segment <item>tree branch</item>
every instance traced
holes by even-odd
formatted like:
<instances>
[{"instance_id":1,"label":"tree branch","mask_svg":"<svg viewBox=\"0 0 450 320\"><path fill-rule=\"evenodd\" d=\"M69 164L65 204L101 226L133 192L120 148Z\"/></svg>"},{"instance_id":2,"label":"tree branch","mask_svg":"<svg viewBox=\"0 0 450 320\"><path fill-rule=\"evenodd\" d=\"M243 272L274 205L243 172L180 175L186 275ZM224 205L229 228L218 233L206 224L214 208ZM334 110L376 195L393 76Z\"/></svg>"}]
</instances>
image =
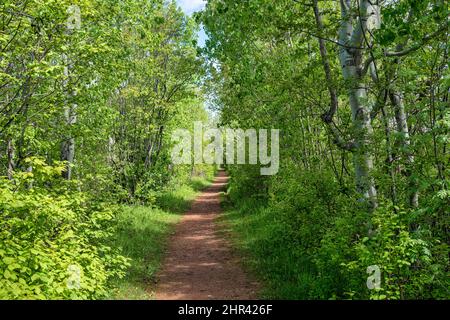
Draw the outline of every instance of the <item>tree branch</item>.
<instances>
[{"instance_id":1,"label":"tree branch","mask_svg":"<svg viewBox=\"0 0 450 320\"><path fill-rule=\"evenodd\" d=\"M347 143L342 137L335 124L333 120L335 114L338 108L338 98L332 75L331 68L325 43L324 39L319 38L319 47L328 88L329 93L330 97L330 109L325 113L321 117L324 122L328 127L333 137L333 140L336 145L344 150L351 151L355 149L355 145L353 142ZM312 0L313 7L317 28L320 34L323 30L323 26L322 17L318 5L318 0Z\"/></svg>"}]
</instances>

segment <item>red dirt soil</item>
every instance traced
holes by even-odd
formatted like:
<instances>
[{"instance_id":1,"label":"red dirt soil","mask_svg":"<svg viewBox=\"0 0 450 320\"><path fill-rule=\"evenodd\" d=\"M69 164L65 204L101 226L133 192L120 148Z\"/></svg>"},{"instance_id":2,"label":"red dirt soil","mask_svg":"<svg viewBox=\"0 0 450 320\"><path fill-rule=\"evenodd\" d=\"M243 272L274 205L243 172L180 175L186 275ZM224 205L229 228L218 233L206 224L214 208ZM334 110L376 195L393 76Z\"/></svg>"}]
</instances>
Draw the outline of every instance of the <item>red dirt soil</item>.
<instances>
[{"instance_id":1,"label":"red dirt soil","mask_svg":"<svg viewBox=\"0 0 450 320\"><path fill-rule=\"evenodd\" d=\"M212 185L195 200L190 211L185 214L181 222L177 225L175 233L171 239L163 266L157 277L158 281L156 292L156 300L214 300L218 299L231 300L247 300L256 299L259 286L255 281L251 281L241 268L239 259L234 255L228 242L220 233L215 220L221 214L220 199L220 194L229 180L224 171L220 171Z\"/></svg>"}]
</instances>

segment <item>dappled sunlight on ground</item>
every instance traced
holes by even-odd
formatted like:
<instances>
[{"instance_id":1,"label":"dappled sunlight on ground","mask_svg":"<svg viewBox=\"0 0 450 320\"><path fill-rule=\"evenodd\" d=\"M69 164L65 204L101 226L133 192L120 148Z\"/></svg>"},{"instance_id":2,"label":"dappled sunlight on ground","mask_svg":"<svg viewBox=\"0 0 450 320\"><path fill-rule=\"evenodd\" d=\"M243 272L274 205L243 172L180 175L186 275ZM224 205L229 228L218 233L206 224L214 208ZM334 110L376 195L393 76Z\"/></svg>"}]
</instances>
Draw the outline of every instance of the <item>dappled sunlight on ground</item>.
<instances>
[{"instance_id":1,"label":"dappled sunlight on ground","mask_svg":"<svg viewBox=\"0 0 450 320\"><path fill-rule=\"evenodd\" d=\"M224 188L228 180L225 172L220 171L212 186L200 195L193 204L191 209L185 215L182 221L178 226L174 235L171 240L163 268L158 277L158 287L156 291L156 298L164 300L175 299L256 299L259 286L256 282L250 280L240 267L239 260L233 254L228 243L218 231L216 220L221 212L220 201L220 193Z\"/></svg>"}]
</instances>

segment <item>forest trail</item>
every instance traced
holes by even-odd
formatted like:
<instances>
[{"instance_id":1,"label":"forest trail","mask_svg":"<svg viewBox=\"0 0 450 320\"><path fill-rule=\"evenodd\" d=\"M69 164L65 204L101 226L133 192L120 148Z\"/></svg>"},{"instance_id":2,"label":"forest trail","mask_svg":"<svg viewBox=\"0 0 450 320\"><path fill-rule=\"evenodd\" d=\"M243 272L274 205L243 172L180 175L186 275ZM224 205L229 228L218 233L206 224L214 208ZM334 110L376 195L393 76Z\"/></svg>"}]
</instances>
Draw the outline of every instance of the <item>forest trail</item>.
<instances>
[{"instance_id":1,"label":"forest trail","mask_svg":"<svg viewBox=\"0 0 450 320\"><path fill-rule=\"evenodd\" d=\"M171 238L167 253L162 269L158 275L158 282L156 293L156 300L172 300L185 299L189 300L212 299L241 299L248 300L257 298L258 284L250 280L241 268L239 259L234 255L227 240L219 232L215 219L221 214L220 195L228 180L225 171L220 171L212 185L199 196L194 202L191 209L184 216L182 220L176 228L175 233Z\"/></svg>"}]
</instances>

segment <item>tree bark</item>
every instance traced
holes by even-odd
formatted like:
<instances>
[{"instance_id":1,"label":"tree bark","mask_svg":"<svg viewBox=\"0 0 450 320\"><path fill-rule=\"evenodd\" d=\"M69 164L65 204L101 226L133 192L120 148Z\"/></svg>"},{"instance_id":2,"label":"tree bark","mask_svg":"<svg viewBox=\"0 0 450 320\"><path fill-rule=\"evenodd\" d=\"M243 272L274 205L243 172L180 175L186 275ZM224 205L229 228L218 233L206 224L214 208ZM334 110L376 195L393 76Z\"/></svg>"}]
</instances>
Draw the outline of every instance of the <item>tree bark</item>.
<instances>
[{"instance_id":1,"label":"tree bark","mask_svg":"<svg viewBox=\"0 0 450 320\"><path fill-rule=\"evenodd\" d=\"M67 180L71 180L72 176L72 165L74 161L75 155L75 139L72 135L71 132L63 142L61 148L61 161L66 161L67 163L66 167L62 174L63 177ZM76 111L77 105L71 102L69 97L68 101L69 100L65 108L64 117L69 129L76 123L77 119ZM70 74L69 70L71 66L66 56L65 58L67 67L65 67L64 74L66 78L65 82L66 88L68 85ZM67 94L72 98L77 94L73 91Z\"/></svg>"},{"instance_id":2,"label":"tree bark","mask_svg":"<svg viewBox=\"0 0 450 320\"><path fill-rule=\"evenodd\" d=\"M369 205L370 209L374 209L378 206L377 199L377 193L372 172L374 168L373 161L372 151L370 147L372 141L373 131L371 120L371 107L368 101L366 84L365 84L362 71L364 67L362 63L364 39L367 28L367 23L369 14L376 14L377 10L372 10L369 1L365 0L359 1L359 16L353 25L351 2L350 0L341 0L341 13L342 21L339 32L339 36L340 50L339 57L342 73L348 87L348 94L349 102L352 114L353 132L355 144L353 155L355 173L356 189L362 196L361 201L365 202Z\"/></svg>"},{"instance_id":3,"label":"tree bark","mask_svg":"<svg viewBox=\"0 0 450 320\"><path fill-rule=\"evenodd\" d=\"M412 172L413 166L415 161L414 156L411 150L411 142L407 120L407 116L405 110L404 100L402 95L394 90L390 90L389 95L392 104L394 109L395 118L397 127L397 131L401 134L400 135L401 152L405 158L406 168L405 172L409 180L408 187L409 205L414 208L418 207L419 203L419 194L417 188L417 184L412 177Z\"/></svg>"},{"instance_id":4,"label":"tree bark","mask_svg":"<svg viewBox=\"0 0 450 320\"><path fill-rule=\"evenodd\" d=\"M8 159L7 172L7 176L9 180L12 180L15 166L14 163L14 148L13 144L12 139L8 139L7 144L7 155Z\"/></svg>"}]
</instances>

